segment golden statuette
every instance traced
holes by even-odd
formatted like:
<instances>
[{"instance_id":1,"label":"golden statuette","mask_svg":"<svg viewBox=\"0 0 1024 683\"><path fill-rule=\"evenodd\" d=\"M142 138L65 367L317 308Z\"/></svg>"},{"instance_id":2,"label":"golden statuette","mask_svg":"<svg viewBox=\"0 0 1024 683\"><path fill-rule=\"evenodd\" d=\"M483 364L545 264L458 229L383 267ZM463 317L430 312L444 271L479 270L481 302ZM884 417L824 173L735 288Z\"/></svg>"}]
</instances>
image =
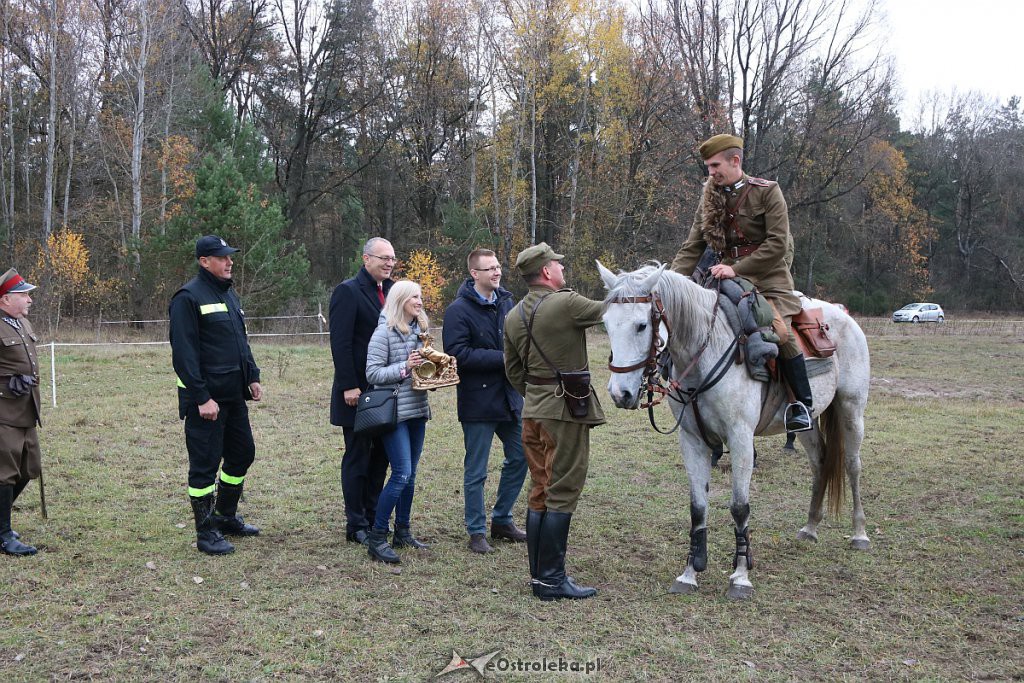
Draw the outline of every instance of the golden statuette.
<instances>
[{"instance_id":1,"label":"golden statuette","mask_svg":"<svg viewBox=\"0 0 1024 683\"><path fill-rule=\"evenodd\" d=\"M417 335L424 344L418 351L425 363L412 369L413 381L412 385L414 389L421 390L435 389L459 384L456 359L452 356L436 350L432 347L433 337L427 332Z\"/></svg>"}]
</instances>

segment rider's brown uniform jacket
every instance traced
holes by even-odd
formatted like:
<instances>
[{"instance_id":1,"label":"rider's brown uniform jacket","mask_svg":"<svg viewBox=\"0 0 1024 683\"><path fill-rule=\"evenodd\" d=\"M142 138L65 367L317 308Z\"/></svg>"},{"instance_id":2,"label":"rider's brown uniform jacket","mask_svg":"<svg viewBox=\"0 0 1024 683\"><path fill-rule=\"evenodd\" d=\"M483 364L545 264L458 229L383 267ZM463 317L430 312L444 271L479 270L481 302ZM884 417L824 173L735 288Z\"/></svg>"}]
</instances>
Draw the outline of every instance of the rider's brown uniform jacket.
<instances>
[{"instance_id":1,"label":"rider's brown uniform jacket","mask_svg":"<svg viewBox=\"0 0 1024 683\"><path fill-rule=\"evenodd\" d=\"M773 305L781 317L788 319L801 310L800 302L793 293L794 285L786 260L787 247L791 242L787 205L781 190L776 182L751 177L744 174L744 180L750 184L750 189L737 213L736 223L742 232L744 240L740 240L735 230L726 228L726 247L731 248L742 242L760 243L758 248L750 254L739 258L723 257L722 263L733 267L737 275L749 279ZM702 195L688 236L672 263L672 270L687 276L692 274L707 245L702 231L704 202ZM727 192L727 208L734 212L742 190ZM725 192L720 188L715 189L719 192Z\"/></svg>"}]
</instances>

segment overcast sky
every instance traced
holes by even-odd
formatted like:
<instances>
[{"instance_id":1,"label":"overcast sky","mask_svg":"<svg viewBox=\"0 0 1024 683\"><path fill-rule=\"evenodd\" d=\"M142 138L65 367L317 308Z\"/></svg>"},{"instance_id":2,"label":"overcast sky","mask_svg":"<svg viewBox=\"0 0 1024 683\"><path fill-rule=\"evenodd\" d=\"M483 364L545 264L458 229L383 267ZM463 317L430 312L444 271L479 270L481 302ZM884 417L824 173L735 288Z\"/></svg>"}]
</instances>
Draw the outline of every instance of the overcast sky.
<instances>
[{"instance_id":1,"label":"overcast sky","mask_svg":"<svg viewBox=\"0 0 1024 683\"><path fill-rule=\"evenodd\" d=\"M881 0L889 31L888 50L895 56L898 76L904 93L901 121L905 129L914 123L911 119L923 94L932 90L948 95L954 87L959 93L978 91L1003 102L1012 95L1024 95L1024 0Z\"/></svg>"}]
</instances>

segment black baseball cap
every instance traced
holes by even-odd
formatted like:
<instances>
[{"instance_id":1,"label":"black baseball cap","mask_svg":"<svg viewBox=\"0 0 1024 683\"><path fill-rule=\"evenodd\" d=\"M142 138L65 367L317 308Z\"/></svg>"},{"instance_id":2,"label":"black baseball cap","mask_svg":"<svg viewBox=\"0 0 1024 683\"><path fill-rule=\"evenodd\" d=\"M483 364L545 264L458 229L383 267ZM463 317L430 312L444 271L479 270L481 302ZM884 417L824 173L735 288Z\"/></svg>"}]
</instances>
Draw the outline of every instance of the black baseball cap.
<instances>
[{"instance_id":1,"label":"black baseball cap","mask_svg":"<svg viewBox=\"0 0 1024 683\"><path fill-rule=\"evenodd\" d=\"M196 258L207 256L224 256L239 252L239 249L229 246L226 241L219 237L214 235L207 235L197 240L195 250Z\"/></svg>"}]
</instances>

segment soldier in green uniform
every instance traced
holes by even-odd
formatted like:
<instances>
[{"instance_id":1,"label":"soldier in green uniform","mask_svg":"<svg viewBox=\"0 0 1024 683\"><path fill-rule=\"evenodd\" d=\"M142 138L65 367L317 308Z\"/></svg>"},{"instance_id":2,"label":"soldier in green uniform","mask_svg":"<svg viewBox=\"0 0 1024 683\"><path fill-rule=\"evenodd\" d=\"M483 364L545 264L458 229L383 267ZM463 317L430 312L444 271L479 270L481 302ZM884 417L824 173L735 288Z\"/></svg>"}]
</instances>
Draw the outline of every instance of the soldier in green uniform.
<instances>
[{"instance_id":1,"label":"soldier in green uniform","mask_svg":"<svg viewBox=\"0 0 1024 683\"><path fill-rule=\"evenodd\" d=\"M742 170L743 142L741 138L725 134L714 136L703 143L699 150L709 174L689 235L672 263L672 270L689 276L708 247L716 254L717 261L710 271L715 278L721 279L739 276L750 280L772 305L775 313L773 328L780 338L780 364L783 375L794 395L795 401L786 408L786 426L789 433L811 429L812 398L802 353L790 329L790 321L801 309L800 300L793 294L794 284L785 258L792 247L787 206L778 183L746 175Z\"/></svg>"},{"instance_id":2,"label":"soldier in green uniform","mask_svg":"<svg viewBox=\"0 0 1024 683\"><path fill-rule=\"evenodd\" d=\"M606 421L596 395L590 391L589 381L581 382L561 374L588 369L585 329L602 323L602 304L566 288L561 258L544 242L521 251L515 265L529 285L529 293L507 316L504 330L505 370L511 385L526 398L523 413L522 441L532 480L526 523L532 588L535 596L543 600L582 599L596 595L596 588L578 586L565 572L565 557L570 523L586 478L589 462L589 429ZM587 405L575 404L571 410L564 393L586 398Z\"/></svg>"},{"instance_id":3,"label":"soldier in green uniform","mask_svg":"<svg viewBox=\"0 0 1024 683\"><path fill-rule=\"evenodd\" d=\"M11 528L11 515L13 503L31 480L41 475L41 454L36 428L40 423L39 370L35 343L37 339L26 316L32 304L30 292L36 288L24 280L13 268L0 276L0 547L5 554L20 556L36 554L36 548L21 542L19 535Z\"/></svg>"}]
</instances>

